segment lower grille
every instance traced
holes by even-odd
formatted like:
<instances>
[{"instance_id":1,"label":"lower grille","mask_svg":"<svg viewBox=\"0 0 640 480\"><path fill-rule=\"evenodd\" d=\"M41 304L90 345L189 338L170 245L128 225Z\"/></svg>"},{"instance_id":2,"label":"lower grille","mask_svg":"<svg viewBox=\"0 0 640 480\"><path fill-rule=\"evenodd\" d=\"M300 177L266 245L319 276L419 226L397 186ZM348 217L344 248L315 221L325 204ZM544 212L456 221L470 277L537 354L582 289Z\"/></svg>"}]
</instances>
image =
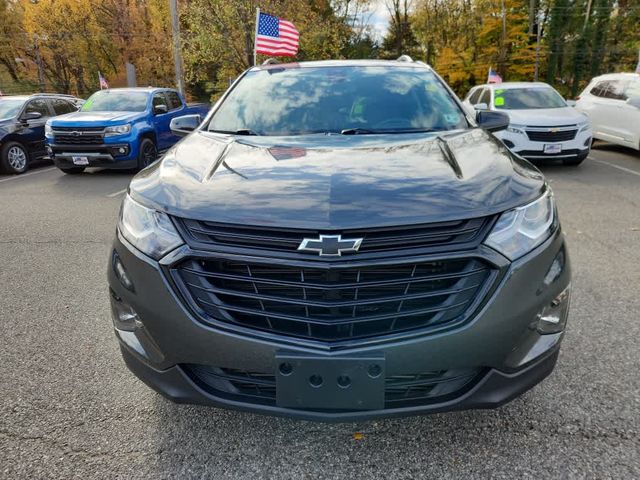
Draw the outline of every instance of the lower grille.
<instances>
[{"instance_id":1,"label":"lower grille","mask_svg":"<svg viewBox=\"0 0 640 480\"><path fill-rule=\"evenodd\" d=\"M173 276L195 311L201 314L205 321L216 321L301 338L329 342L383 335L398 332L446 325L459 321L483 295L489 279L494 272L486 263L474 258L464 258L403 264L354 266L350 265L306 262L295 265L286 265L208 258L183 261L173 272Z\"/></svg>"},{"instance_id":2,"label":"lower grille","mask_svg":"<svg viewBox=\"0 0 640 480\"><path fill-rule=\"evenodd\" d=\"M457 397L474 385L484 372L482 368L467 368L394 375L388 376L385 381L385 408L398 408L436 403ZM212 367L201 365L183 365L184 371L197 383L206 390L215 395L255 404L275 405L276 395L276 383L274 374L251 372L234 369Z\"/></svg>"},{"instance_id":3,"label":"lower grille","mask_svg":"<svg viewBox=\"0 0 640 480\"><path fill-rule=\"evenodd\" d=\"M515 152L519 155L525 158L531 158L535 159L548 158L552 159L555 157L564 158L572 156L586 155L587 151L585 150L571 149L563 150L559 153L550 154L546 154L542 151L536 150L526 150Z\"/></svg>"},{"instance_id":4,"label":"lower grille","mask_svg":"<svg viewBox=\"0 0 640 480\"><path fill-rule=\"evenodd\" d=\"M527 135L531 141L554 143L555 142L569 141L574 139L577 133L577 129L573 129L569 130L544 131L532 130L526 130Z\"/></svg>"}]
</instances>

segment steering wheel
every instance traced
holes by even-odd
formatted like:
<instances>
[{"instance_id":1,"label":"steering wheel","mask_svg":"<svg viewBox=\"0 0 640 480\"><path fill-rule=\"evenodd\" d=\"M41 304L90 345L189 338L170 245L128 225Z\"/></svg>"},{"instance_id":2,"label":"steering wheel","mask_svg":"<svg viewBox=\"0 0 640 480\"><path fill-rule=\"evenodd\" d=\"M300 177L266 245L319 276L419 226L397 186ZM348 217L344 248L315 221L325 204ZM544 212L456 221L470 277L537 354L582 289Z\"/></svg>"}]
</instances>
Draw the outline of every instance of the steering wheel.
<instances>
[{"instance_id":1,"label":"steering wheel","mask_svg":"<svg viewBox=\"0 0 640 480\"><path fill-rule=\"evenodd\" d=\"M388 118L372 126L377 129L396 128L411 128L412 126L411 121L406 118L398 117L391 117L393 118Z\"/></svg>"}]
</instances>

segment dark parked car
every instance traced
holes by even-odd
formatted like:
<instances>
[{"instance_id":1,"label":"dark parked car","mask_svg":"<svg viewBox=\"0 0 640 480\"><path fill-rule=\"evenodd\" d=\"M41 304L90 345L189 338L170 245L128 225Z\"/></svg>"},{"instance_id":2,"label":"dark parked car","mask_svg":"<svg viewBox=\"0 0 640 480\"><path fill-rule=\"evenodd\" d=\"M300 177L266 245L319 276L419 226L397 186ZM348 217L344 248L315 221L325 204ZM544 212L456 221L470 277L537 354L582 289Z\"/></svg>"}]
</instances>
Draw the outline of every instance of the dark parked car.
<instances>
[{"instance_id":1,"label":"dark parked car","mask_svg":"<svg viewBox=\"0 0 640 480\"><path fill-rule=\"evenodd\" d=\"M540 382L554 369L569 310L570 265L551 190L539 170L513 154L490 133L508 126L503 112L481 112L469 118L458 99L430 66L404 58L400 61L333 61L251 67L234 84L203 122L189 116L173 120L174 131L188 135L160 160L134 177L123 203L108 270L113 320L126 365L143 381L172 400L321 420L346 420L500 406Z\"/></svg>"},{"instance_id":2,"label":"dark parked car","mask_svg":"<svg viewBox=\"0 0 640 480\"><path fill-rule=\"evenodd\" d=\"M0 96L0 168L7 173L23 173L28 169L29 163L47 156L45 145L45 123L49 118L76 111L78 102L82 100L68 95L46 94L37 94L26 96Z\"/></svg>"}]
</instances>

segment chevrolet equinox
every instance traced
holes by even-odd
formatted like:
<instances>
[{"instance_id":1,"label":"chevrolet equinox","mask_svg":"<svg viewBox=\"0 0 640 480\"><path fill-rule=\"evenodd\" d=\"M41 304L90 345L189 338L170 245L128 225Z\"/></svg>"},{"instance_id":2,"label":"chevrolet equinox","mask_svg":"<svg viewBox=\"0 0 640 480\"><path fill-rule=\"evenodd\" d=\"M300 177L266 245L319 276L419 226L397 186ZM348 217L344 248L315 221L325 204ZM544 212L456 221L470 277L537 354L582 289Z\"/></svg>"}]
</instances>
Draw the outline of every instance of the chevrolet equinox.
<instances>
[{"instance_id":1,"label":"chevrolet equinox","mask_svg":"<svg viewBox=\"0 0 640 480\"><path fill-rule=\"evenodd\" d=\"M171 400L317 420L339 421L499 406L534 386L554 369L568 314L570 294L570 265L552 193L542 174L524 159L510 152L491 132L508 127L502 112L480 112L472 119L453 92L429 66L402 56L398 61L332 61L261 65L244 72L203 119L194 114L173 119L172 130L186 137L133 179L122 205L108 270L113 321L125 363L140 379Z\"/></svg>"}]
</instances>

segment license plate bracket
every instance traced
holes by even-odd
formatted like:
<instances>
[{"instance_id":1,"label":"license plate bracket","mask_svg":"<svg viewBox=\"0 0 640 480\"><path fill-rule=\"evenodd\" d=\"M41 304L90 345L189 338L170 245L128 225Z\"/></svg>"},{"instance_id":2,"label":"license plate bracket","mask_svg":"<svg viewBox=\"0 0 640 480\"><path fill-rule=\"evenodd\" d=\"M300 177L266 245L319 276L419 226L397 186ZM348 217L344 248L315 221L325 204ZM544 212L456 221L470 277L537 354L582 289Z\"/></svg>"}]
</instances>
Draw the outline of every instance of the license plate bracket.
<instances>
[{"instance_id":1,"label":"license plate bracket","mask_svg":"<svg viewBox=\"0 0 640 480\"><path fill-rule=\"evenodd\" d=\"M371 410L384 408L385 378L385 359L382 353L363 356L337 357L328 357L282 352L278 352L275 357L276 385L276 404L281 407L338 410Z\"/></svg>"},{"instance_id":2,"label":"license plate bracket","mask_svg":"<svg viewBox=\"0 0 640 480\"><path fill-rule=\"evenodd\" d=\"M562 152L562 145L560 144L545 144L544 147L544 153L547 154L557 154Z\"/></svg>"},{"instance_id":3,"label":"license plate bracket","mask_svg":"<svg viewBox=\"0 0 640 480\"><path fill-rule=\"evenodd\" d=\"M89 161L88 157L84 156L73 156L72 159L74 165L85 166L89 165Z\"/></svg>"}]
</instances>

